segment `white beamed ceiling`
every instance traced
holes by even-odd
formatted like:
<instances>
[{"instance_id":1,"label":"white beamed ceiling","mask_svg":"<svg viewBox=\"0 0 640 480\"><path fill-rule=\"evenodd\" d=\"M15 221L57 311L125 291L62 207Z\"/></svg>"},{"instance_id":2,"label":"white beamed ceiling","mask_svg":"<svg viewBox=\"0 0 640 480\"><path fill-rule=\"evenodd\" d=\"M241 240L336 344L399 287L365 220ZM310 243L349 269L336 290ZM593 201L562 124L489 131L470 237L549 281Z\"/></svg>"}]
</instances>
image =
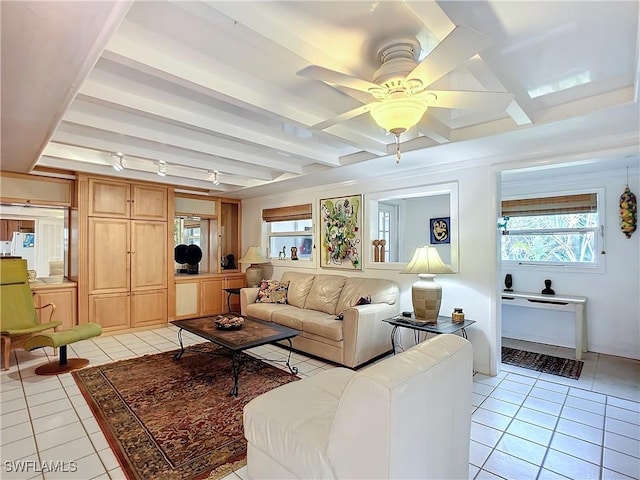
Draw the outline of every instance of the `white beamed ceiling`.
<instances>
[{"instance_id":1,"label":"white beamed ceiling","mask_svg":"<svg viewBox=\"0 0 640 480\"><path fill-rule=\"evenodd\" d=\"M547 165L557 158L610 166L614 162L638 163L638 1L439 1L375 2L353 1L237 1L29 2L5 0L0 3L2 27L2 170L28 172L46 167L163 182L239 198L384 174L409 175L429 162L435 166L484 162L517 164L532 157ZM431 108L417 127L401 136L403 159L396 166L394 139L365 114L319 131L309 127L361 105L359 92L341 90L295 74L312 63L370 80L380 64L374 53L381 40L400 35L414 35L423 47L422 58L457 25L467 26L491 38L490 46L433 84L433 89L511 92L516 98L506 110L491 107L478 111ZM121 175L112 171L113 152L123 152L128 168ZM167 163L168 176L161 178L155 174L159 160ZM213 170L219 171L220 186L208 181Z\"/></svg>"}]
</instances>

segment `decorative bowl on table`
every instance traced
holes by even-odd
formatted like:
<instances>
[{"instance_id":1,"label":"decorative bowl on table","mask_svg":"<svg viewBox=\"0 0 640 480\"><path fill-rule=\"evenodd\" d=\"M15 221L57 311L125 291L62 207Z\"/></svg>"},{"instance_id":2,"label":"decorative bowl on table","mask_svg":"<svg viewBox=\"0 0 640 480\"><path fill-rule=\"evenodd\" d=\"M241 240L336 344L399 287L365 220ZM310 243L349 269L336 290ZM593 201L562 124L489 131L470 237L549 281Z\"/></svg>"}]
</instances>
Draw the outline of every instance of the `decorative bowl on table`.
<instances>
[{"instance_id":1,"label":"decorative bowl on table","mask_svg":"<svg viewBox=\"0 0 640 480\"><path fill-rule=\"evenodd\" d=\"M241 328L244 323L244 318L240 316L231 316L219 315L215 318L214 323L217 329L222 330L236 330Z\"/></svg>"}]
</instances>

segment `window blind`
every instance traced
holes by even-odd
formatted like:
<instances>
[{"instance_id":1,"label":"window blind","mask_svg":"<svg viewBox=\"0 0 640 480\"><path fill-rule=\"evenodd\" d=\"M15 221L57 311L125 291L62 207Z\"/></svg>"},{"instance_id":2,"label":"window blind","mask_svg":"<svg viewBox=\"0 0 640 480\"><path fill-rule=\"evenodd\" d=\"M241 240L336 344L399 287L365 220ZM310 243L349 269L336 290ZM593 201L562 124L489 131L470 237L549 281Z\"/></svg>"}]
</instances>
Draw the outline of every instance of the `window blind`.
<instances>
[{"instance_id":1,"label":"window blind","mask_svg":"<svg viewBox=\"0 0 640 480\"><path fill-rule=\"evenodd\" d=\"M531 216L556 214L589 213L597 212L597 194L592 193L588 194L582 194L512 200L502 201L502 216Z\"/></svg>"},{"instance_id":2,"label":"window blind","mask_svg":"<svg viewBox=\"0 0 640 480\"><path fill-rule=\"evenodd\" d=\"M267 222L286 221L310 219L312 218L312 204L303 204L299 205L266 209L262 209L262 219Z\"/></svg>"}]
</instances>

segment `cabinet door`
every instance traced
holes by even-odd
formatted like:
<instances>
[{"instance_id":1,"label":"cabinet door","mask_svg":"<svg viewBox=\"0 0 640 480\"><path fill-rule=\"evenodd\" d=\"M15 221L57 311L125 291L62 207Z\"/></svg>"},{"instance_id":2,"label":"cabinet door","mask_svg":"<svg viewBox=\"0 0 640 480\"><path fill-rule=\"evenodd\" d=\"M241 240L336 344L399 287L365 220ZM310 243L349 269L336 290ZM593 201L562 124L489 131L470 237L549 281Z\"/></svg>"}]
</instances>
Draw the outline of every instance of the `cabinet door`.
<instances>
[{"instance_id":1,"label":"cabinet door","mask_svg":"<svg viewBox=\"0 0 640 480\"><path fill-rule=\"evenodd\" d=\"M100 324L105 332L123 330L129 328L130 324L130 296L127 292L122 294L89 295L89 321Z\"/></svg>"},{"instance_id":2,"label":"cabinet door","mask_svg":"<svg viewBox=\"0 0 640 480\"><path fill-rule=\"evenodd\" d=\"M167 288L167 222L141 221L131 221L131 290L134 291Z\"/></svg>"},{"instance_id":3,"label":"cabinet door","mask_svg":"<svg viewBox=\"0 0 640 480\"><path fill-rule=\"evenodd\" d=\"M130 221L111 218L89 218L89 237L91 241L89 245L89 263L88 267L89 281L89 294L104 293L124 293L129 291L129 271L130 253L129 249L130 239Z\"/></svg>"},{"instance_id":4,"label":"cabinet door","mask_svg":"<svg viewBox=\"0 0 640 480\"><path fill-rule=\"evenodd\" d=\"M132 184L131 219L163 220L167 221L168 191L166 187L160 187Z\"/></svg>"},{"instance_id":5,"label":"cabinet door","mask_svg":"<svg viewBox=\"0 0 640 480\"><path fill-rule=\"evenodd\" d=\"M200 316L206 316L215 315L226 311L226 294L225 297L225 303L223 304L222 300L223 278L212 278L212 279L201 280L200 293Z\"/></svg>"},{"instance_id":6,"label":"cabinet door","mask_svg":"<svg viewBox=\"0 0 640 480\"><path fill-rule=\"evenodd\" d=\"M158 325L163 325L167 323L167 290L157 290L155 291L148 291L133 293L131 295L131 327L138 327Z\"/></svg>"},{"instance_id":7,"label":"cabinet door","mask_svg":"<svg viewBox=\"0 0 640 480\"><path fill-rule=\"evenodd\" d=\"M40 307L51 303L57 306L50 321L60 321L64 323L57 330L66 330L75 326L77 317L76 308L76 288L65 288L63 289L49 290L35 293L34 298L35 304ZM44 323L49 321L50 315L50 308L46 308L41 310L37 310L40 322Z\"/></svg>"},{"instance_id":8,"label":"cabinet door","mask_svg":"<svg viewBox=\"0 0 640 480\"><path fill-rule=\"evenodd\" d=\"M130 215L130 186L128 183L94 179L89 179L89 216L128 218Z\"/></svg>"},{"instance_id":9,"label":"cabinet door","mask_svg":"<svg viewBox=\"0 0 640 480\"><path fill-rule=\"evenodd\" d=\"M175 283L176 297L176 307L175 318L178 319L199 317L199 281L192 281L194 282L182 283Z\"/></svg>"}]
</instances>

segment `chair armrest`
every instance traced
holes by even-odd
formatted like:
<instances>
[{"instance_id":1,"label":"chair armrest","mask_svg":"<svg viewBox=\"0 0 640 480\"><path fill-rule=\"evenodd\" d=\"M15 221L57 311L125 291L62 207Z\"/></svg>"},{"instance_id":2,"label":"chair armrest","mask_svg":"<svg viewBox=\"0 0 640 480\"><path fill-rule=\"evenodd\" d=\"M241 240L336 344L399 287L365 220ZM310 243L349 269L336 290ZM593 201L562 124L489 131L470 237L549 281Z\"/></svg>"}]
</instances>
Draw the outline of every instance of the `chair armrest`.
<instances>
[{"instance_id":1,"label":"chair armrest","mask_svg":"<svg viewBox=\"0 0 640 480\"><path fill-rule=\"evenodd\" d=\"M399 314L399 308L397 304L390 305L385 303L362 305L346 309L343 317L344 361L345 365L353 368L367 360L392 349L390 334L393 326L381 320Z\"/></svg>"},{"instance_id":2,"label":"chair armrest","mask_svg":"<svg viewBox=\"0 0 640 480\"><path fill-rule=\"evenodd\" d=\"M260 289L256 287L249 287L247 288L242 288L240 291L240 298L241 314L246 316L246 307L250 304L255 303Z\"/></svg>"},{"instance_id":3,"label":"chair armrest","mask_svg":"<svg viewBox=\"0 0 640 480\"><path fill-rule=\"evenodd\" d=\"M51 311L50 311L48 323L50 323L52 322L52 318L55 312L56 307L55 304L51 303L50 303L43 306L35 306L36 311L37 310L41 310L46 308L51 307Z\"/></svg>"}]
</instances>

